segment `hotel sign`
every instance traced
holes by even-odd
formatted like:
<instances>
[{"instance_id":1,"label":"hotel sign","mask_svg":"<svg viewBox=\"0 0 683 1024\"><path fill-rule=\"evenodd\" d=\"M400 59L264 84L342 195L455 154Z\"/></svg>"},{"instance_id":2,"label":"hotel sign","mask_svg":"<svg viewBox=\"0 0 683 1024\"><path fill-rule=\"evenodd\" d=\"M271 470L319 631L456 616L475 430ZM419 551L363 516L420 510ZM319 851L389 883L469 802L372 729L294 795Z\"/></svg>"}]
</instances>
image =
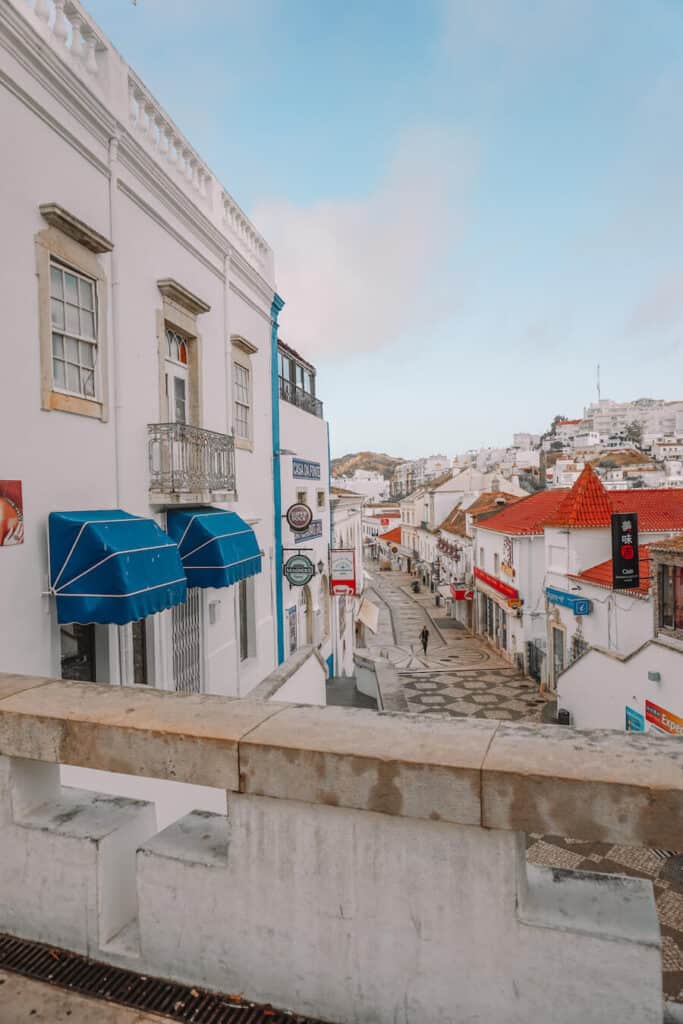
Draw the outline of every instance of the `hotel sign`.
<instances>
[{"instance_id":1,"label":"hotel sign","mask_svg":"<svg viewBox=\"0 0 683 1024\"><path fill-rule=\"evenodd\" d=\"M321 470L320 463L297 458L293 458L292 463L292 474L295 479L316 480L320 480L321 476Z\"/></svg>"},{"instance_id":2,"label":"hotel sign","mask_svg":"<svg viewBox=\"0 0 683 1024\"><path fill-rule=\"evenodd\" d=\"M636 588L640 586L639 565L638 538L638 523L637 514L617 513L612 515L612 555L613 577L612 585L614 590Z\"/></svg>"},{"instance_id":3,"label":"hotel sign","mask_svg":"<svg viewBox=\"0 0 683 1024\"><path fill-rule=\"evenodd\" d=\"M550 587L546 589L546 596L549 603L568 608L573 611L574 615L579 616L590 614L592 610L592 601L558 589Z\"/></svg>"}]
</instances>

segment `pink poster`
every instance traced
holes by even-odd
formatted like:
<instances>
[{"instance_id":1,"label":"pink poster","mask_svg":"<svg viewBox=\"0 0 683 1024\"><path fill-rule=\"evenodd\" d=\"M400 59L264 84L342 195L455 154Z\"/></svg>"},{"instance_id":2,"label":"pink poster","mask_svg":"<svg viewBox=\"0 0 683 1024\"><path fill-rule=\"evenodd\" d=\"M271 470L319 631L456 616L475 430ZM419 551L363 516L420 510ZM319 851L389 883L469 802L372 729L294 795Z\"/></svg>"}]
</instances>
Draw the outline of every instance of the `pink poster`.
<instances>
[{"instance_id":1,"label":"pink poster","mask_svg":"<svg viewBox=\"0 0 683 1024\"><path fill-rule=\"evenodd\" d=\"M22 544L24 540L24 528L22 486L21 481L0 480L0 546L6 546Z\"/></svg>"}]
</instances>

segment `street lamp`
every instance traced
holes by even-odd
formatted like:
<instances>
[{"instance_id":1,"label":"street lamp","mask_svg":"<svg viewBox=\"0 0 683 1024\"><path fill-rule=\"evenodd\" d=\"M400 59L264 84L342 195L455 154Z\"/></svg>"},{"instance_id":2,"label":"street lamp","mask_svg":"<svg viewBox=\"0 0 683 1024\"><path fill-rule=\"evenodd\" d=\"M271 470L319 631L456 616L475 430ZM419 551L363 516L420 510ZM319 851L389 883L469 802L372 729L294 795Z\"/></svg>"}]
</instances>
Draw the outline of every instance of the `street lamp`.
<instances>
[{"instance_id":1,"label":"street lamp","mask_svg":"<svg viewBox=\"0 0 683 1024\"><path fill-rule=\"evenodd\" d=\"M317 568L320 575L321 574L323 573L325 567L325 563L321 560L319 560L317 564Z\"/></svg>"}]
</instances>

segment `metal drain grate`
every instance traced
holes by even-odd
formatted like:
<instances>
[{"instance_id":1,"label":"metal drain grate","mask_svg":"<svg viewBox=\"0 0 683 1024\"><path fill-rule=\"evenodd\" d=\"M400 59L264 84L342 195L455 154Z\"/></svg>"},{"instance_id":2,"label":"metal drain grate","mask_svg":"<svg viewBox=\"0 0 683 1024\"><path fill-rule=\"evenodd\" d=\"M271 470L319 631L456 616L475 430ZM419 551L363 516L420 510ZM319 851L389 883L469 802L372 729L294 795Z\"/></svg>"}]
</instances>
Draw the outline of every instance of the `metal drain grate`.
<instances>
[{"instance_id":1,"label":"metal drain grate","mask_svg":"<svg viewBox=\"0 0 683 1024\"><path fill-rule=\"evenodd\" d=\"M143 975L101 963L64 950L0 934L0 967L16 973L91 997L104 999L139 1010L159 1013L185 1024L321 1024L323 1022L251 1003L234 996L223 996L201 989Z\"/></svg>"}]
</instances>

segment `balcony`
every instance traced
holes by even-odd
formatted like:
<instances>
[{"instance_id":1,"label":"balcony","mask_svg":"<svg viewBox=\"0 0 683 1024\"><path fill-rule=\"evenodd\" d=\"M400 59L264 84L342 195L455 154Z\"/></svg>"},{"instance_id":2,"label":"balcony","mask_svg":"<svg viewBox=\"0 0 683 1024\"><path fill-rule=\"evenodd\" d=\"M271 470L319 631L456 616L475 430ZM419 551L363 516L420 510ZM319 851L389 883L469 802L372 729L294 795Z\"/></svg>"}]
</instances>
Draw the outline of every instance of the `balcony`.
<instances>
[{"instance_id":1,"label":"balcony","mask_svg":"<svg viewBox=\"0 0 683 1024\"><path fill-rule=\"evenodd\" d=\"M683 790L678 739L493 721L384 715L365 710L280 704L255 696L242 700L0 674L0 811L3 839L0 897L2 931L130 968L142 976L190 983L342 1024L371 1019L379 1024L476 1020L516 1024L662 1024L661 937L649 881L526 864L525 833L564 835L630 846L673 848L680 842ZM58 764L111 771L114 796L61 786ZM179 783L211 788L227 801L229 814L187 809L188 793ZM159 832L153 786L178 794L175 819Z\"/></svg>"},{"instance_id":2,"label":"balcony","mask_svg":"<svg viewBox=\"0 0 683 1024\"><path fill-rule=\"evenodd\" d=\"M323 418L323 403L317 398L296 385L284 377L280 376L280 398L319 418Z\"/></svg>"},{"instance_id":3,"label":"balcony","mask_svg":"<svg viewBox=\"0 0 683 1024\"><path fill-rule=\"evenodd\" d=\"M158 423L148 425L148 457L150 482L149 489L152 500L156 502L169 503L212 500L218 494L233 494L236 489L234 438L230 435L220 433L183 423Z\"/></svg>"}]
</instances>

